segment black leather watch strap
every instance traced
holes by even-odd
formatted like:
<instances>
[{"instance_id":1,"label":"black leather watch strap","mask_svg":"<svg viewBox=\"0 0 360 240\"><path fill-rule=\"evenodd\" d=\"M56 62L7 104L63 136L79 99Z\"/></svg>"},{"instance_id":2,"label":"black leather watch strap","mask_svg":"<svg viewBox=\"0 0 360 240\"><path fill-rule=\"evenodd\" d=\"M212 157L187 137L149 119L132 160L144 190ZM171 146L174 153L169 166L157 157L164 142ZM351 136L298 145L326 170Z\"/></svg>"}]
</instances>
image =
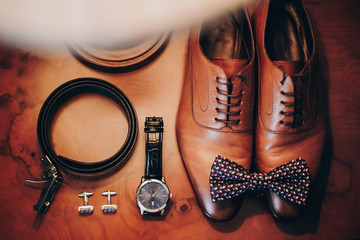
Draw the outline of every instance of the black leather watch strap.
<instances>
[{"instance_id":1,"label":"black leather watch strap","mask_svg":"<svg viewBox=\"0 0 360 240\"><path fill-rule=\"evenodd\" d=\"M162 117L147 117L145 122L146 144L146 148L145 171L145 178L147 179L151 178L162 179L162 152L163 130L163 121Z\"/></svg>"},{"instance_id":2,"label":"black leather watch strap","mask_svg":"<svg viewBox=\"0 0 360 240\"><path fill-rule=\"evenodd\" d=\"M80 78L66 82L54 90L45 101L38 116L37 129L38 142L44 157L42 161L46 169L53 169L44 171L47 181L54 183L45 185L38 204L33 207L37 211L45 213L53 198L57 191L49 191L49 189L57 189L62 181L53 181L55 177L57 180L61 178L61 174L57 168L60 167L66 171L80 175L84 175L91 176L101 174L109 171L130 157L135 146L138 133L138 124L135 110L131 103L125 94L115 86L103 80L92 78ZM56 154L51 143L50 131L55 114L62 104L72 97L83 93L96 93L104 95L110 98L120 105L124 112L128 122L128 130L126 140L119 150L112 156L107 159L97 162L88 163L70 159L60 155ZM53 184L59 184L54 188ZM50 199L48 202L46 199Z\"/></svg>"}]
</instances>

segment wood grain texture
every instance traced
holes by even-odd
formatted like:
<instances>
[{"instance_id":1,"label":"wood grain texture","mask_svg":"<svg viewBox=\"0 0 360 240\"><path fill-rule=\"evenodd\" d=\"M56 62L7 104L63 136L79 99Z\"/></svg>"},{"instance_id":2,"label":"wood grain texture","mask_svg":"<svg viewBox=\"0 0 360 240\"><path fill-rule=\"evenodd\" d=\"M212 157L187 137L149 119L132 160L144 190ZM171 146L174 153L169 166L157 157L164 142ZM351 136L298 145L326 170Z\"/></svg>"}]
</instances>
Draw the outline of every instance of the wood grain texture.
<instances>
[{"instance_id":1,"label":"wood grain texture","mask_svg":"<svg viewBox=\"0 0 360 240\"><path fill-rule=\"evenodd\" d=\"M177 145L175 133L175 122L184 74L187 44L187 33L175 33L164 51L154 62L134 72L121 74L106 74L88 68L80 63L64 48L63 54L46 55L33 49L29 51L5 47L0 47L0 224L0 239L200 239L265 239L351 239L360 238L359 218L360 212L360 163L358 159L360 152L360 49L358 45L360 38L360 3L356 0L324 0L308 5L316 30L323 77L327 80L329 113L329 132L321 171L313 204L303 219L294 223L283 223L274 221L264 200L248 194L241 210L236 218L228 222L218 223L208 220L201 212L184 169ZM43 168L40 164L41 153L37 144L36 129L37 116L44 100L57 86L71 79L88 76L101 78L114 84L124 91L136 108L139 120L140 132L134 153L125 165L112 174L101 178L85 178L64 174L64 182L46 216L37 215L32 209L40 194L42 186L25 184L23 180L39 178ZM99 96L85 95L69 101L58 115L52 132L56 150L78 159L96 161L114 152L123 139L126 126L121 110L110 101ZM143 174L145 149L143 126L145 116L164 116L165 126L163 156L163 173L174 196L164 217L141 217L136 204L135 191ZM85 190L94 192L94 196L90 197L89 204L94 206L94 213L90 216L79 216L76 208L84 203L76 194ZM100 207L107 202L100 192L107 190L117 191L118 195L112 198L112 203L119 205L116 215L104 215Z\"/></svg>"}]
</instances>

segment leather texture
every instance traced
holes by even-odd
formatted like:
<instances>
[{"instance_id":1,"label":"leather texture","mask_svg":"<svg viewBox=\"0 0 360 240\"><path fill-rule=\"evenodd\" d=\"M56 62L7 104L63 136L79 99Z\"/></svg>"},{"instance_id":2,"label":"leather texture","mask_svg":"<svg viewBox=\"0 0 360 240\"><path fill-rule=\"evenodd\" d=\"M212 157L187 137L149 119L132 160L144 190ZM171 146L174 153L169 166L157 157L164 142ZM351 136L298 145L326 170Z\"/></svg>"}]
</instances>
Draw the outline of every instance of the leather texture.
<instances>
[{"instance_id":1,"label":"leather texture","mask_svg":"<svg viewBox=\"0 0 360 240\"><path fill-rule=\"evenodd\" d=\"M143 39L140 41L135 41L123 43L107 43L103 45L94 43L81 45L73 44L68 45L70 52L82 63L94 69L105 72L114 73L120 73L132 71L143 67L154 60L166 47L171 34L168 31L158 36L156 36Z\"/></svg>"},{"instance_id":2,"label":"leather texture","mask_svg":"<svg viewBox=\"0 0 360 240\"><path fill-rule=\"evenodd\" d=\"M119 89L115 86L103 80L92 78L80 78L66 82L53 91L45 101L38 116L37 129L38 142L41 150L44 155L49 157L56 167L60 167L69 172L80 175L93 175L102 174L109 171L130 157L136 143L138 132L138 124L135 110L127 96ZM112 156L107 159L97 162L88 163L70 159L60 155L55 152L51 143L50 131L51 129L53 118L60 106L70 98L82 93L88 93L90 92L104 95L115 101L123 110L128 121L128 131L126 139L124 143L119 150Z\"/></svg>"},{"instance_id":3,"label":"leather texture","mask_svg":"<svg viewBox=\"0 0 360 240\"><path fill-rule=\"evenodd\" d=\"M146 137L146 147L145 170L145 179L154 178L161 180L162 176L162 153L163 131L163 119L160 117L147 117L145 123L145 128L144 130L146 134L145 139Z\"/></svg>"},{"instance_id":4,"label":"leather texture","mask_svg":"<svg viewBox=\"0 0 360 240\"><path fill-rule=\"evenodd\" d=\"M44 156L41 160L46 170L42 174L47 183L44 186L38 202L32 209L41 213L46 213L52 202L62 182L62 176L58 168L59 167L71 173L86 176L92 176L106 173L114 169L130 157L136 143L138 132L138 124L135 110L128 98L122 91L115 86L103 80L92 78L80 78L66 82L54 90L45 101L39 113L37 124L37 131L38 143ZM114 100L123 110L128 121L128 131L126 139L124 143L119 150L112 156L102 161L90 163L73 160L57 154L54 150L51 141L50 133L53 119L58 109L70 98L80 94L88 92L102 94Z\"/></svg>"},{"instance_id":5,"label":"leather texture","mask_svg":"<svg viewBox=\"0 0 360 240\"><path fill-rule=\"evenodd\" d=\"M325 126L323 100L324 87L322 86L318 75L315 39L309 18L302 0L264 0L255 13L254 19L258 58L258 112L256 122L256 135L255 139L256 149L256 166L261 173L265 173L293 159L301 158L307 161L312 181L315 182L321 160L325 138ZM268 191L266 195L271 209L276 217L286 220L297 220L304 212L304 207L295 206L273 193ZM282 34L286 36L277 36Z\"/></svg>"},{"instance_id":6,"label":"leather texture","mask_svg":"<svg viewBox=\"0 0 360 240\"><path fill-rule=\"evenodd\" d=\"M253 120L255 85L254 73L255 69L255 50L251 24L247 12L242 10L231 14L237 22L235 29L236 33L231 36L237 43L242 42L246 44L232 46L234 52L238 52L238 48L247 48L248 56L241 59L241 55L233 56L222 55L220 49L220 55L213 55L205 50L206 46L200 44L200 38L202 43L228 27L219 27L205 31L204 25L193 30L189 39L187 69L177 116L176 129L178 143L182 158L193 188L203 212L211 219L221 221L228 220L235 216L240 209L243 197L224 201L220 203L213 203L210 196L209 181L209 172L216 156L221 155L229 158L248 169L250 168L253 149L253 137L254 133ZM224 36L219 33L219 38Z\"/></svg>"},{"instance_id":7,"label":"leather texture","mask_svg":"<svg viewBox=\"0 0 360 240\"><path fill-rule=\"evenodd\" d=\"M43 177L46 181L44 185L43 189L39 198L38 203L33 206L33 209L38 212L44 214L48 211L55 196L63 181L62 175L47 156L46 156L42 158L41 157L41 161L45 169L45 170L42 174ZM30 180L26 180L24 181L28 181Z\"/></svg>"}]
</instances>

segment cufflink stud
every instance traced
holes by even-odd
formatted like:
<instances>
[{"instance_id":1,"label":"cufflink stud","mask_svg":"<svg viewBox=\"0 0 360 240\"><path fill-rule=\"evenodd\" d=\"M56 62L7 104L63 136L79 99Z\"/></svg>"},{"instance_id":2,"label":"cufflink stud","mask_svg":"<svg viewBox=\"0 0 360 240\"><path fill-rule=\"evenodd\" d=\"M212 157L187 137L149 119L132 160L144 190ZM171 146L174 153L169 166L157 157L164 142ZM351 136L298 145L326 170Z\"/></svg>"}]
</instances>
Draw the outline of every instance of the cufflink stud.
<instances>
[{"instance_id":1,"label":"cufflink stud","mask_svg":"<svg viewBox=\"0 0 360 240\"><path fill-rule=\"evenodd\" d=\"M80 214L85 214L92 213L93 211L93 206L88 205L88 197L92 196L94 194L91 192L83 192L78 194L79 197L83 197L84 199L84 206L80 206L79 205L78 210Z\"/></svg>"},{"instance_id":2,"label":"cufflink stud","mask_svg":"<svg viewBox=\"0 0 360 240\"><path fill-rule=\"evenodd\" d=\"M111 204L111 199L110 201L111 196L113 196L117 194L116 192L110 191L106 191L102 193L103 196L107 196L108 197L108 201L107 204L102 206L102 209L104 213L115 213L117 209L117 205Z\"/></svg>"}]
</instances>

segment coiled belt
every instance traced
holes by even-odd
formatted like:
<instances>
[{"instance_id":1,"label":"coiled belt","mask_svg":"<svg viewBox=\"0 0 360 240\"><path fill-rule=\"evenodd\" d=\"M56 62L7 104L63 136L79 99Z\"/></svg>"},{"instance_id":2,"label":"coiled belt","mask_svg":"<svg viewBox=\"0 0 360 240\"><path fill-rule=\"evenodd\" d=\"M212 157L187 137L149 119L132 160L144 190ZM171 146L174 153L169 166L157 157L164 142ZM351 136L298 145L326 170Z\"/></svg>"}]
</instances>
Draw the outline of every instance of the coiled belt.
<instances>
[{"instance_id":1,"label":"coiled belt","mask_svg":"<svg viewBox=\"0 0 360 240\"><path fill-rule=\"evenodd\" d=\"M138 124L135 110L126 95L115 86L105 81L94 78L78 78L65 83L54 90L45 101L40 111L37 124L37 133L39 146L44 156L41 160L45 166L45 170L42 175L46 182L38 203L34 206L34 210L44 213L47 211L57 191L62 182L62 176L56 167L60 167L65 170L74 174L91 176L105 173L117 166L124 161L129 158L136 143L138 132ZM81 93L95 93L104 95L115 101L123 110L126 116L128 123L128 131L126 139L124 143L118 151L112 156L102 161L89 163L82 162L70 159L56 154L51 143L50 132L53 119L60 106L69 99Z\"/></svg>"}]
</instances>

